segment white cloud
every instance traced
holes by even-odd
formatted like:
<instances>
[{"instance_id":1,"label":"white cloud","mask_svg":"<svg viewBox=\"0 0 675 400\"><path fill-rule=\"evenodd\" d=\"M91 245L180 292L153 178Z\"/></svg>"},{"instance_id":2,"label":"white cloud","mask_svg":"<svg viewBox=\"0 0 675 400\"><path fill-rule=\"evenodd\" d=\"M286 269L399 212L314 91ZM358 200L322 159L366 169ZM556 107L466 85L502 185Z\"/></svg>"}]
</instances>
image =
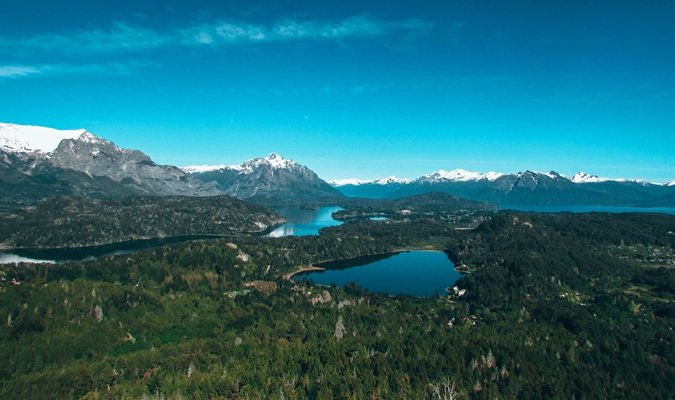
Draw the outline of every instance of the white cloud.
<instances>
[{"instance_id":1,"label":"white cloud","mask_svg":"<svg viewBox=\"0 0 675 400\"><path fill-rule=\"evenodd\" d=\"M78 74L103 75L116 76L129 75L134 69L138 68L151 66L151 64L132 62L120 63L98 64L93 63L87 64L54 64L32 65L8 65L4 66L0 65L0 79L28 77L29 76L41 76L46 75L50 76L57 75L67 75Z\"/></svg>"},{"instance_id":2,"label":"white cloud","mask_svg":"<svg viewBox=\"0 0 675 400\"><path fill-rule=\"evenodd\" d=\"M29 75L37 74L41 73L40 69L36 67L32 66L8 65L4 66L0 65L0 78L8 78L23 77Z\"/></svg>"}]
</instances>

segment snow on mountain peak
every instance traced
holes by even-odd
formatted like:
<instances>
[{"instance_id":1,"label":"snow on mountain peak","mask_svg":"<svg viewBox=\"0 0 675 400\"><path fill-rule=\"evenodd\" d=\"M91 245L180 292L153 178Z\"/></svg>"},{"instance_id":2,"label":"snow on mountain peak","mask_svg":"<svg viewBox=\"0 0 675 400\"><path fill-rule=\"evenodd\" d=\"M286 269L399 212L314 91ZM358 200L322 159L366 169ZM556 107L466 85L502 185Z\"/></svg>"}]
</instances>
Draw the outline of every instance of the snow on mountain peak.
<instances>
[{"instance_id":1,"label":"snow on mountain peak","mask_svg":"<svg viewBox=\"0 0 675 400\"><path fill-rule=\"evenodd\" d=\"M283 158L282 156L276 153L272 153L266 157L262 158L257 158L244 162L241 166L243 170L251 170L258 167L264 166L268 167L272 169L289 169L293 167L298 165L295 161L288 159Z\"/></svg>"},{"instance_id":2,"label":"snow on mountain peak","mask_svg":"<svg viewBox=\"0 0 675 400\"><path fill-rule=\"evenodd\" d=\"M181 167L182 170L187 173L200 173L223 170L228 170L235 171L246 174L252 173L256 168L265 167L273 169L288 169L300 165L294 161L282 157L282 156L276 153L272 153L266 157L250 159L239 165L228 165L224 164L214 165L196 165Z\"/></svg>"},{"instance_id":3,"label":"snow on mountain peak","mask_svg":"<svg viewBox=\"0 0 675 400\"><path fill-rule=\"evenodd\" d=\"M399 178L395 176L390 176L388 177L378 178L373 181L372 182L372 183L380 185L385 185L395 183L405 184L411 182L411 180L406 178Z\"/></svg>"},{"instance_id":4,"label":"snow on mountain peak","mask_svg":"<svg viewBox=\"0 0 675 400\"><path fill-rule=\"evenodd\" d=\"M441 169L442 170L423 176L426 180L434 182L441 181L458 181L462 182L484 180L493 181L502 176L502 173L490 171L491 172L484 173L469 171L462 169L455 169L448 171Z\"/></svg>"},{"instance_id":5,"label":"snow on mountain peak","mask_svg":"<svg viewBox=\"0 0 675 400\"><path fill-rule=\"evenodd\" d=\"M197 165L180 167L183 171L190 174L193 173L201 173L220 170L226 169L229 167L224 164L218 165Z\"/></svg>"},{"instance_id":6,"label":"snow on mountain peak","mask_svg":"<svg viewBox=\"0 0 675 400\"><path fill-rule=\"evenodd\" d=\"M101 140L84 129L70 130L59 130L51 128L36 126L10 124L6 123L0 123L0 149L8 152L21 153L40 153L44 154L53 152L63 139L79 139L88 141Z\"/></svg>"},{"instance_id":7,"label":"snow on mountain peak","mask_svg":"<svg viewBox=\"0 0 675 400\"><path fill-rule=\"evenodd\" d=\"M296 163L295 162L291 160L284 159L281 155L278 154L273 152L268 156L263 159L264 160L273 168L289 168L287 167L291 165Z\"/></svg>"},{"instance_id":8,"label":"snow on mountain peak","mask_svg":"<svg viewBox=\"0 0 675 400\"><path fill-rule=\"evenodd\" d=\"M344 179L335 179L328 182L334 186L356 185L358 185L365 184L373 182L370 180L365 180L353 178L346 178Z\"/></svg>"},{"instance_id":9,"label":"snow on mountain peak","mask_svg":"<svg viewBox=\"0 0 675 400\"><path fill-rule=\"evenodd\" d=\"M610 179L598 177L597 175L588 174L582 171L579 171L578 173L573 176L570 180L575 183L596 183L608 181Z\"/></svg>"},{"instance_id":10,"label":"snow on mountain peak","mask_svg":"<svg viewBox=\"0 0 675 400\"><path fill-rule=\"evenodd\" d=\"M412 182L412 180L407 178L399 178L395 176L390 176L369 180L351 178L331 180L329 183L335 186L355 185L372 184L382 185L395 184L407 184Z\"/></svg>"}]
</instances>

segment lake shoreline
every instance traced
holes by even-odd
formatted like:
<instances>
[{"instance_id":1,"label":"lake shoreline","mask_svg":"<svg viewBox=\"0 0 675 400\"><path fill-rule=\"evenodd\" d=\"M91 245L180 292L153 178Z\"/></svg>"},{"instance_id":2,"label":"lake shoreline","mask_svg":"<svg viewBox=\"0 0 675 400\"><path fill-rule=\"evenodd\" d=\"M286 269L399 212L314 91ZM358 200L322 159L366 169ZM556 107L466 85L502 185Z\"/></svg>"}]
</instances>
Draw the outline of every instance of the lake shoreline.
<instances>
[{"instance_id":1,"label":"lake shoreline","mask_svg":"<svg viewBox=\"0 0 675 400\"><path fill-rule=\"evenodd\" d=\"M293 276L307 272L311 272L326 271L331 269L319 266L317 265L321 264L351 260L363 257L381 256L388 255L396 255L402 253L414 251L425 252L441 252L446 254L444 250L433 249L428 247L424 248L408 248L392 250L391 252L372 254L358 256L345 259L336 259L324 260L313 263L309 266L302 266L293 271L282 276L282 280L290 281L296 283L292 279Z\"/></svg>"},{"instance_id":2,"label":"lake shoreline","mask_svg":"<svg viewBox=\"0 0 675 400\"><path fill-rule=\"evenodd\" d=\"M456 269L446 252L424 248L425 249L400 250L381 254L377 256L356 257L349 263L341 264L343 260L339 260L335 265L325 264L299 268L295 271L285 276L295 283L303 285L308 281L310 285L345 287L354 284L367 292L420 297L442 296L462 277L462 273Z\"/></svg>"},{"instance_id":3,"label":"lake shoreline","mask_svg":"<svg viewBox=\"0 0 675 400\"><path fill-rule=\"evenodd\" d=\"M283 280L294 282L292 279L293 276L306 272L319 271L324 271L327 269L326 268L314 266L315 265L310 265L312 266L307 266L301 267L290 273L283 275Z\"/></svg>"}]
</instances>

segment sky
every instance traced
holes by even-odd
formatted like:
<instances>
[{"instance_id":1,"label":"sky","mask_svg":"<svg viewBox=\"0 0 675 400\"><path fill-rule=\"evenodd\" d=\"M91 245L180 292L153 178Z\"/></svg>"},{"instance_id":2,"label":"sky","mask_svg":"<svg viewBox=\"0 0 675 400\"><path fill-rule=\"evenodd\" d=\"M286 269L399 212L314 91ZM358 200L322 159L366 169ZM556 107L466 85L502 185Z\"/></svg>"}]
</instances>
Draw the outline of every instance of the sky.
<instances>
[{"instance_id":1,"label":"sky","mask_svg":"<svg viewBox=\"0 0 675 400\"><path fill-rule=\"evenodd\" d=\"M0 12L0 122L48 126L61 129L85 128L124 147L141 149L159 163L176 165L231 164L275 152L309 166L324 179L351 178L367 179L392 175L413 178L441 169L460 168L477 171L554 171L571 176L579 170L611 178L640 178L662 183L675 177L675 1L514 0L359 1L97 0L3 0Z\"/></svg>"}]
</instances>

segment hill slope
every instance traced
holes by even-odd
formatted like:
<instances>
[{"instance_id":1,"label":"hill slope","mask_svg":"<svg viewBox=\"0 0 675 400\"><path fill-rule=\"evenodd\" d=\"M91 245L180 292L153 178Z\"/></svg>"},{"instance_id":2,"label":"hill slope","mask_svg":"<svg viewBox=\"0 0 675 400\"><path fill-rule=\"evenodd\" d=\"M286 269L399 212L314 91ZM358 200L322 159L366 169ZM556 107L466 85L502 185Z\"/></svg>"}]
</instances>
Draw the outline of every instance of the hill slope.
<instances>
[{"instance_id":1,"label":"hill slope","mask_svg":"<svg viewBox=\"0 0 675 400\"><path fill-rule=\"evenodd\" d=\"M154 196L150 197L130 197L118 199L101 199L62 197L48 199L33 206L9 212L0 213L0 247L10 248L65 247L77 247L103 244L140 239L201 234L234 235L264 231L270 227L284 222L283 218L268 208L252 204L227 196L196 197Z\"/></svg>"}]
</instances>

